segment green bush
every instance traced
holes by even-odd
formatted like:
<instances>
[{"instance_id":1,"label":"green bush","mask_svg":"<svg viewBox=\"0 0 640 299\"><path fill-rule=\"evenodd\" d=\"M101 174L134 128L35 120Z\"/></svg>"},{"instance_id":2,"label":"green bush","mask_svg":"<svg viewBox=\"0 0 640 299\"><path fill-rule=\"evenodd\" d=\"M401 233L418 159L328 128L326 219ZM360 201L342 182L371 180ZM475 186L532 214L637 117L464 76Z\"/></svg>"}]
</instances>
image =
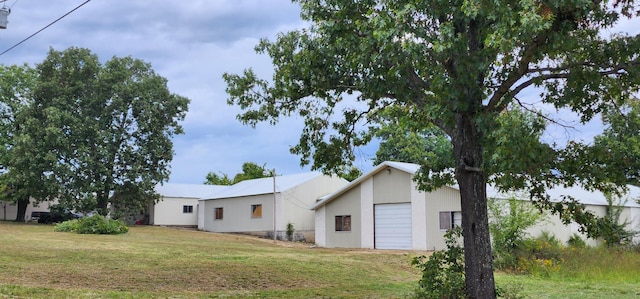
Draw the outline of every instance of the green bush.
<instances>
[{"instance_id":1,"label":"green bush","mask_svg":"<svg viewBox=\"0 0 640 299\"><path fill-rule=\"evenodd\" d=\"M462 230L457 227L448 231L445 235L447 249L442 251L436 251L430 257L421 256L417 257L412 260L412 264L421 270L422 274L422 278L419 282L419 287L415 294L417 298L466 298L465 293L464 252L458 241L462 234Z\"/></svg>"},{"instance_id":2,"label":"green bush","mask_svg":"<svg viewBox=\"0 0 640 299\"><path fill-rule=\"evenodd\" d=\"M568 240L567 243L568 246L572 248L586 248L587 246L586 242L584 241L580 235L574 233Z\"/></svg>"},{"instance_id":3,"label":"green bush","mask_svg":"<svg viewBox=\"0 0 640 299\"><path fill-rule=\"evenodd\" d=\"M490 216L489 227L491 235L495 268L503 270L513 270L518 267L520 258L519 254L522 250L524 243L531 239L525 231L529 228L541 222L546 220L545 215L540 213L535 207L528 202L521 201L511 197L509 200L500 200L492 199L488 201L488 211Z\"/></svg>"},{"instance_id":4,"label":"green bush","mask_svg":"<svg viewBox=\"0 0 640 299\"><path fill-rule=\"evenodd\" d=\"M559 271L563 260L564 248L562 244L554 235L547 232L543 232L542 235L535 239L529 239L524 242L522 247L514 253L517 260L517 264L514 270L518 272L544 276L547 276L551 273Z\"/></svg>"},{"instance_id":5,"label":"green bush","mask_svg":"<svg viewBox=\"0 0 640 299\"><path fill-rule=\"evenodd\" d=\"M286 232L287 238L289 241L294 241L294 230L295 232L294 225L292 223L288 223L286 228Z\"/></svg>"},{"instance_id":6,"label":"green bush","mask_svg":"<svg viewBox=\"0 0 640 299\"><path fill-rule=\"evenodd\" d=\"M80 224L78 219L73 219L71 220L70 220L59 223L54 227L54 231L59 232L73 232L78 230Z\"/></svg>"},{"instance_id":7,"label":"green bush","mask_svg":"<svg viewBox=\"0 0 640 299\"><path fill-rule=\"evenodd\" d=\"M109 219L103 216L97 214L92 216L63 222L57 225L54 230L61 232L75 232L81 234L123 234L128 232L128 228L124 222L117 220Z\"/></svg>"}]
</instances>

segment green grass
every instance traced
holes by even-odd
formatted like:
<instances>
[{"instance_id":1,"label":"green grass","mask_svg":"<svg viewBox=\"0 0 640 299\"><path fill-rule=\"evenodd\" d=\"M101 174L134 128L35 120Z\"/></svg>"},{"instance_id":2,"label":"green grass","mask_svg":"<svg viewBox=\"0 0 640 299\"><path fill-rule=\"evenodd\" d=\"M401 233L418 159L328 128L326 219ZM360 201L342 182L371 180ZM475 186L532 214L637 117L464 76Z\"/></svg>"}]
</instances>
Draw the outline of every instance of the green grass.
<instances>
[{"instance_id":1,"label":"green grass","mask_svg":"<svg viewBox=\"0 0 640 299\"><path fill-rule=\"evenodd\" d=\"M0 221L0 298L234 298L238 297L269 298L405 298L410 296L421 275L409 265L411 258L424 252L383 251L311 248L304 244L281 242L238 235L220 234L161 227L132 227L127 235L83 235L55 232L52 225L18 224ZM496 278L498 285L526 298L640 298L640 254L633 251L614 251L602 249L587 249L567 253L559 270L545 275L516 275L497 273Z\"/></svg>"},{"instance_id":2,"label":"green grass","mask_svg":"<svg viewBox=\"0 0 640 299\"><path fill-rule=\"evenodd\" d=\"M237 235L207 233L189 230L155 227L132 227L129 233L124 235L80 235L72 233L53 232L53 226L0 222L0 298L67 298L143 298L170 297L174 298L263 297L295 298L326 297L359 298L363 297L394 298L409 296L420 274L408 264L414 253L387 251L315 249L303 244L280 242Z\"/></svg>"}]
</instances>

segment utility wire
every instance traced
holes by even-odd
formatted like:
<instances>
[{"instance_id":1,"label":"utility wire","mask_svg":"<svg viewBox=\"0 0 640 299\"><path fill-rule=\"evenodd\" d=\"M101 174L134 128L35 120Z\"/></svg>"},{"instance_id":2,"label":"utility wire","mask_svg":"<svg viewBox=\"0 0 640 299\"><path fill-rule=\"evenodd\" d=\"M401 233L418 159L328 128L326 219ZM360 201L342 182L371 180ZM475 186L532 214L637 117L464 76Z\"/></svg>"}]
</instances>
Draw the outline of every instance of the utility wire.
<instances>
[{"instance_id":1,"label":"utility wire","mask_svg":"<svg viewBox=\"0 0 640 299\"><path fill-rule=\"evenodd\" d=\"M4 51L4 52L0 53L0 56L8 52L18 46L49 27L62 19L75 11L86 4L92 0L87 0L62 16L52 22L36 32L21 41L13 46Z\"/></svg>"}]
</instances>

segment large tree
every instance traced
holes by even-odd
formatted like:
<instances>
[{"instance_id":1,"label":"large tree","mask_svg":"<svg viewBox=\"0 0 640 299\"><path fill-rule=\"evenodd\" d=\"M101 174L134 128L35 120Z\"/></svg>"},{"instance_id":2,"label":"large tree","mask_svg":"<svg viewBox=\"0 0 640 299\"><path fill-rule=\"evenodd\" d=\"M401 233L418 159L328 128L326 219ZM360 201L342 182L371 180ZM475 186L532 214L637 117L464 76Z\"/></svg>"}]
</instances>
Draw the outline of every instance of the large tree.
<instances>
[{"instance_id":1,"label":"large tree","mask_svg":"<svg viewBox=\"0 0 640 299\"><path fill-rule=\"evenodd\" d=\"M35 70L27 65L18 66L14 65L11 66L0 66L0 139L2 143L0 147L0 162L2 169L0 180L2 191L0 195L3 201L10 201L16 203L18 208L15 221L24 223L26 210L32 197L36 203L46 200L47 189L51 187L49 180L41 176L38 167L46 161L53 162L48 155L22 148L19 144L22 137L21 132L23 128L21 114L32 105L31 93L36 85L37 76Z\"/></svg>"},{"instance_id":2,"label":"large tree","mask_svg":"<svg viewBox=\"0 0 640 299\"><path fill-rule=\"evenodd\" d=\"M441 178L454 177L460 187L467 295L472 298L495 298L495 290L487 214L486 183L493 176L503 189L526 189L542 203L548 202L544 189L555 184L581 184L588 188L615 190L621 182L607 178L606 169L585 165L580 159L588 156L590 145L577 142L565 146L547 145L535 142L536 150L524 148L518 136L493 136L489 133L498 128L497 116L512 104L524 104L524 95L540 95L535 101L574 111L583 122L589 121L611 103L625 100L638 89L640 82L639 69L640 37L610 33L621 17L637 17L633 1L473 1L300 0L302 18L310 23L310 28L280 34L275 41L262 40L255 50L271 56L275 69L272 81L259 78L249 69L240 75L226 74L228 102L245 110L237 118L253 126L259 121L277 122L280 117L298 113L306 120L299 144L291 152L302 155L302 164L312 163L312 168L333 171L354 159L354 148L371 141L370 123L378 119L377 114L390 106L400 106L409 118L426 128L432 124L443 130L452 142L455 169L451 174L445 169L422 169L423 189L428 190L447 182ZM505 160L517 173L494 173L485 156L512 155L516 160ZM486 145L491 142L512 143L514 150L504 147L501 153L486 153Z\"/></svg>"},{"instance_id":3,"label":"large tree","mask_svg":"<svg viewBox=\"0 0 640 299\"><path fill-rule=\"evenodd\" d=\"M94 209L105 216L108 212L108 203L120 207L141 208L157 196L152 189L159 183L169 179L169 164L173 157L172 136L183 133L179 122L185 118L189 100L168 91L167 80L155 73L148 63L129 57L113 57L103 65L95 54L86 49L70 48L62 52L51 49L45 60L36 67L37 79L32 95L32 103L22 116L20 147L52 158L56 163L52 165L45 163L40 164L39 173L54 180L57 188L51 191L64 206L81 210Z\"/></svg>"}]
</instances>

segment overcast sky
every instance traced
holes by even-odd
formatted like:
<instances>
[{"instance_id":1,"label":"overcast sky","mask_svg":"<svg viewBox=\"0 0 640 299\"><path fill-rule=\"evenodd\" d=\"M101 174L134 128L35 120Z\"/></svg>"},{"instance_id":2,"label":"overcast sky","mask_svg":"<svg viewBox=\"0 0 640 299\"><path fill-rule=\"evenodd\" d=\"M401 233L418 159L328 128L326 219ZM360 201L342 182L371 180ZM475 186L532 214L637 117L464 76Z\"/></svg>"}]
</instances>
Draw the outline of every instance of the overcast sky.
<instances>
[{"instance_id":1,"label":"overcast sky","mask_svg":"<svg viewBox=\"0 0 640 299\"><path fill-rule=\"evenodd\" d=\"M303 27L299 6L288 0L226 0L204 1L126 0L93 0L16 48L0 56L0 63L7 65L27 63L32 64L43 62L50 47L56 50L64 50L71 46L88 48L104 62L114 56L130 56L149 62L157 73L167 78L170 91L191 99L188 115L183 123L185 134L174 138L175 156L172 163L170 183L202 183L208 171L223 172L232 176L241 171L242 162L252 162L272 168L281 174L292 174L309 171L299 166L299 157L289 154L289 147L298 141L303 122L297 119L284 120L279 126L261 125L255 129L243 125L235 119L240 109L226 105L225 85L221 75L225 72L238 73L250 67L263 77L270 78L272 69L268 55L256 55L253 49L261 38L275 38L276 34ZM10 0L4 3L12 8L7 29L0 31L0 52L7 49L83 3L86 0L61 0L53 1L31 0ZM362 168L372 166L369 158L359 159Z\"/></svg>"},{"instance_id":2,"label":"overcast sky","mask_svg":"<svg viewBox=\"0 0 640 299\"><path fill-rule=\"evenodd\" d=\"M205 0L176 1L156 0L93 0L9 52L0 56L0 63L6 65L27 63L33 65L44 60L50 47L60 51L72 46L88 48L104 62L114 56L130 56L149 62L157 73L166 78L171 92L187 97L192 101L184 124L185 134L174 138L175 156L172 163L170 183L201 183L209 171L222 172L232 176L241 171L242 162L252 162L272 168L281 174L293 174L310 170L299 167L299 157L289 154L289 147L297 143L303 122L298 119L286 119L276 126L260 125L255 129L243 125L234 118L239 110L226 104L225 84L221 77L224 72L239 73L250 67L263 78L270 78L272 68L268 56L255 54L253 48L261 38L274 38L277 33L305 27L299 16L299 6L288 0ZM86 0L9 0L4 4L11 7L8 28L0 31L0 52L4 51L81 4ZM369 146L360 152L355 165L366 170L370 168L376 146ZM640 31L638 24L626 23L622 31ZM579 132L558 133L570 139L591 129L583 129Z\"/></svg>"}]
</instances>

